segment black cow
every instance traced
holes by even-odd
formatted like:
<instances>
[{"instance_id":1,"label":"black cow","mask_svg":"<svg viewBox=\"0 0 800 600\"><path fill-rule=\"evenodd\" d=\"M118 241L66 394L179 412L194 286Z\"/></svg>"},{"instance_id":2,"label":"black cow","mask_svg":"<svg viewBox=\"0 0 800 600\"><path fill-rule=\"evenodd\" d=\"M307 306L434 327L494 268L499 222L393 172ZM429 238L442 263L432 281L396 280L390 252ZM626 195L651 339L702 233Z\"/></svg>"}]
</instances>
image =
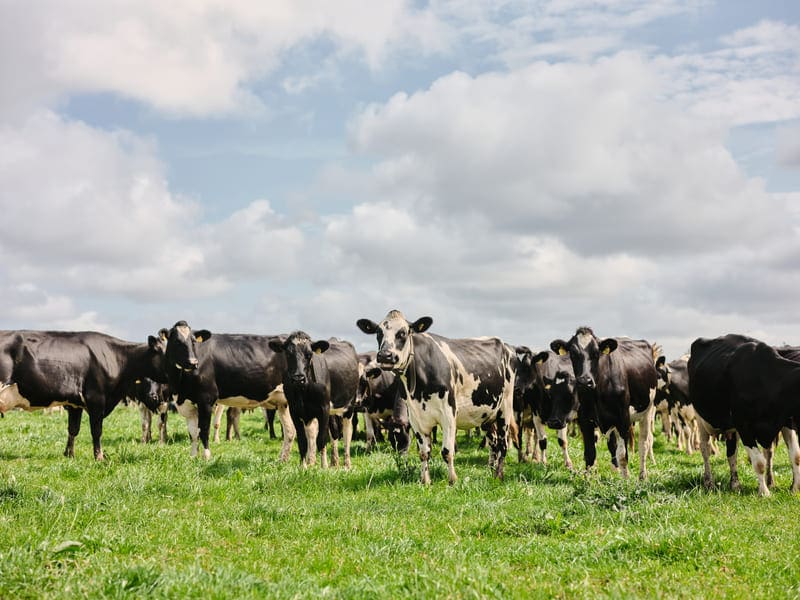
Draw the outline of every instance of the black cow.
<instances>
[{"instance_id":1,"label":"black cow","mask_svg":"<svg viewBox=\"0 0 800 600\"><path fill-rule=\"evenodd\" d=\"M394 372L382 370L378 365L375 352L358 354L359 366L359 386L356 401L356 409L364 411L365 417L367 442L366 447L368 451L374 447L382 424L386 425L390 443L393 449L402 453L408 452L410 442L408 412L401 392L401 384Z\"/></svg>"},{"instance_id":2,"label":"black cow","mask_svg":"<svg viewBox=\"0 0 800 600\"><path fill-rule=\"evenodd\" d=\"M667 363L665 356L660 356L656 363L656 368L659 378L655 401L656 404L663 403L667 404L670 417L669 422L676 428L678 449L690 454L694 452L699 441L696 417L696 413L689 399L688 354ZM716 447L711 449L716 454Z\"/></svg>"},{"instance_id":3,"label":"black cow","mask_svg":"<svg viewBox=\"0 0 800 600\"><path fill-rule=\"evenodd\" d=\"M291 334L284 340L275 339L270 341L270 347L274 352L285 356L286 369L283 374L284 390L297 434L297 438L302 464L307 466L315 464L317 451L322 452L321 463L324 468L328 465L326 447L329 434L333 434L334 444L332 459L334 465L338 464L338 448L335 442L340 436L344 438L346 468L350 467L350 446L352 438L352 414L358 386L358 359L352 343L336 339L313 341L306 332L298 331ZM331 429L329 421L331 417L338 417L335 428Z\"/></svg>"},{"instance_id":4,"label":"black cow","mask_svg":"<svg viewBox=\"0 0 800 600\"><path fill-rule=\"evenodd\" d=\"M652 442L653 401L657 382L652 345L646 341L626 338L607 338L600 341L589 327L580 327L569 341L555 340L551 343L551 349L558 354L569 354L577 382L581 406L579 418L584 444L584 456L587 468L593 466L596 457L594 430L596 424L607 437L609 450L612 454L612 463L619 467L623 479L628 477L628 456L627 447L631 439L631 423L638 421L640 438L639 452L640 458L640 479L646 478L646 461Z\"/></svg>"},{"instance_id":5,"label":"black cow","mask_svg":"<svg viewBox=\"0 0 800 600\"><path fill-rule=\"evenodd\" d=\"M191 456L198 454L198 436L203 445L205 458L210 458L209 433L212 413L216 403L244 408L263 406L276 409L285 434L279 459L287 461L295 434L283 388L284 356L270 350L269 342L276 336L241 334L212 334L206 330L192 331L185 321L179 321L169 330L166 351L166 361L171 394L177 395L178 411L186 418L192 445Z\"/></svg>"},{"instance_id":6,"label":"black cow","mask_svg":"<svg viewBox=\"0 0 800 600\"><path fill-rule=\"evenodd\" d=\"M576 382L570 357L566 354L560 355L552 351L545 351L535 354L527 347L521 346L516 348L519 360L517 372L517 389L521 395L524 409L529 408L531 416L531 423L538 439L541 460L544 465L547 461L546 455L547 441L545 425L557 431L557 437L566 465L571 470L573 466L568 451L567 425L578 417L579 402Z\"/></svg>"},{"instance_id":7,"label":"black cow","mask_svg":"<svg viewBox=\"0 0 800 600\"><path fill-rule=\"evenodd\" d=\"M17 407L32 410L57 405L66 405L68 413L68 439L64 455L74 457L74 441L79 432L83 409L88 413L96 460L104 460L101 442L103 420L125 396L135 380L149 378L159 381L164 381L164 337L149 336L146 345L129 342L96 332L0 331L0 414Z\"/></svg>"},{"instance_id":8,"label":"black cow","mask_svg":"<svg viewBox=\"0 0 800 600\"><path fill-rule=\"evenodd\" d=\"M166 444L167 430L167 420L170 398L167 384L157 382L148 378L135 380L128 393L128 397L138 404L140 411L142 431L141 443L149 443L152 438L152 419L154 415L159 415L159 444Z\"/></svg>"},{"instance_id":9,"label":"black cow","mask_svg":"<svg viewBox=\"0 0 800 600\"><path fill-rule=\"evenodd\" d=\"M448 467L448 479L451 486L457 479L453 463L457 429L469 430L480 425L489 435L490 455L489 464L497 477L501 478L510 434L517 435L513 412L513 399L516 359L513 349L497 338L451 339L425 333L433 323L431 317L423 317L412 323L408 322L399 310L391 310L379 325L368 319L359 319L356 324L362 332L376 335L379 347L376 357L381 369L395 371L402 383L402 391L408 410L410 423L418 443L421 462L421 480L424 485L430 483L429 462L431 450L431 433L438 424L442 427L442 456Z\"/></svg>"},{"instance_id":10,"label":"black cow","mask_svg":"<svg viewBox=\"0 0 800 600\"><path fill-rule=\"evenodd\" d=\"M735 490L740 488L736 466L737 443L736 434L741 438L757 476L760 496L769 496L771 447L780 431L788 448L793 474L792 492L800 490L800 450L795 429L800 413L800 363L784 358L775 348L750 337L734 334L712 339L699 338L693 342L688 364L690 399L696 410L700 427L700 445L704 460L704 485L714 487L709 461L709 435L726 434L728 460L731 473L730 487ZM792 349L782 348L783 353L793 357ZM765 449L770 456L765 457L758 445Z\"/></svg>"}]
</instances>

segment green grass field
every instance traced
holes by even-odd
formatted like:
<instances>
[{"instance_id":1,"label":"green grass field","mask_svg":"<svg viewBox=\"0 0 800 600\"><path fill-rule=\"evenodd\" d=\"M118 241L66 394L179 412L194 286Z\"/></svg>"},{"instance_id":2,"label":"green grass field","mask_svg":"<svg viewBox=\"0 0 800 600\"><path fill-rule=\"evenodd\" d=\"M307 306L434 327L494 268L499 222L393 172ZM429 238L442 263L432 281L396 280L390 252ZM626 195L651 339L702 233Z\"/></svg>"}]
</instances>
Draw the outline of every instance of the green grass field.
<instances>
[{"instance_id":1,"label":"green grass field","mask_svg":"<svg viewBox=\"0 0 800 600\"><path fill-rule=\"evenodd\" d=\"M119 597L213 598L394 598L665 597L710 598L799 597L800 577L795 559L800 543L799 499L787 492L792 477L784 447L777 452L776 464L777 489L771 498L759 498L751 468L740 452L741 495L727 491L727 465L721 456L713 462L720 489L709 493L701 488L701 455L683 456L656 434L656 459L647 483L623 482L611 471L604 445L596 474L583 476L580 440L572 439L571 455L581 474L568 473L551 435L550 466L517 463L515 454L508 459L505 482L493 480L486 467L487 451L460 437L456 466L460 481L449 488L442 460L434 461L430 488L417 484L418 459L412 454L406 466L386 448L368 455L357 440L352 470L301 469L295 447L289 464L277 463L280 441L269 441L259 412L242 416L242 441L212 444L212 460L190 459L185 422L171 414L169 445L141 445L137 410L121 406L105 421L105 463L94 463L87 420L76 443L76 460L61 456L66 439L66 415L10 413L0 423L0 598Z\"/></svg>"}]
</instances>

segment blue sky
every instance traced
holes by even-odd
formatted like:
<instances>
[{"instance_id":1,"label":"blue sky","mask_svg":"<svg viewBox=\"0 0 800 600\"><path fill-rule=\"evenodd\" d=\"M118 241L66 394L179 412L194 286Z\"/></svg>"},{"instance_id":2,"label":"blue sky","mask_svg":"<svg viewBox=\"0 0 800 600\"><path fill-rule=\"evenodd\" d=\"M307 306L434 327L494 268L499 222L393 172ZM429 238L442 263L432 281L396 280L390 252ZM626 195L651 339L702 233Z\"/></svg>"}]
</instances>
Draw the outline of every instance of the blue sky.
<instances>
[{"instance_id":1,"label":"blue sky","mask_svg":"<svg viewBox=\"0 0 800 600\"><path fill-rule=\"evenodd\" d=\"M133 340L182 319L212 331L276 333L303 328L316 337L344 336L365 349L374 344L353 327L357 317L381 318L391 308L434 317L434 331L449 336L500 335L509 341L539 348L587 323L601 336L630 335L660 342L671 355L685 351L695 337L739 331L776 343L800 343L795 297L800 290L800 6L791 2L632 1L624 0L357 2L96 2L0 2L0 139L0 200L5 216L0 283L5 305L0 328L100 329Z\"/></svg>"}]
</instances>

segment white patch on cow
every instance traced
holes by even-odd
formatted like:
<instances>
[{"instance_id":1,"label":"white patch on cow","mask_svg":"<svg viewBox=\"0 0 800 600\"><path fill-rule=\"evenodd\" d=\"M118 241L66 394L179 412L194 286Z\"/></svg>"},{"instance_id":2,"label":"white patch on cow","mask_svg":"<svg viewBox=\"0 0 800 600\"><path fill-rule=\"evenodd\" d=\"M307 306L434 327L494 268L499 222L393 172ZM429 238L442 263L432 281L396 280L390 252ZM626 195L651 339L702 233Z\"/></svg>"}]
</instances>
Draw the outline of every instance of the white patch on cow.
<instances>
[{"instance_id":1,"label":"white patch on cow","mask_svg":"<svg viewBox=\"0 0 800 600\"><path fill-rule=\"evenodd\" d=\"M284 394L283 384L280 384L268 394L267 398L261 404L262 407L269 409L278 409L287 406L288 404L287 400Z\"/></svg>"},{"instance_id":2,"label":"white patch on cow","mask_svg":"<svg viewBox=\"0 0 800 600\"><path fill-rule=\"evenodd\" d=\"M748 455L758 480L759 495L766 497L770 496L770 492L766 483L767 461L761 449L757 447L751 447L745 446Z\"/></svg>"},{"instance_id":3,"label":"white patch on cow","mask_svg":"<svg viewBox=\"0 0 800 600\"><path fill-rule=\"evenodd\" d=\"M198 453L199 430L199 420L197 408L192 402L185 401L177 406L178 413L182 415L186 420L188 432L191 440L191 457L196 457Z\"/></svg>"},{"instance_id":4,"label":"white patch on cow","mask_svg":"<svg viewBox=\"0 0 800 600\"><path fill-rule=\"evenodd\" d=\"M191 334L191 328L185 325L181 325L176 327L176 330L181 337L181 338L185 340L188 339Z\"/></svg>"},{"instance_id":5,"label":"white patch on cow","mask_svg":"<svg viewBox=\"0 0 800 600\"><path fill-rule=\"evenodd\" d=\"M253 409L263 405L265 401L254 400L243 396L235 396L218 399L218 404L223 405L227 407L231 407L245 409Z\"/></svg>"},{"instance_id":6,"label":"white patch on cow","mask_svg":"<svg viewBox=\"0 0 800 600\"><path fill-rule=\"evenodd\" d=\"M65 406L69 406L82 407L82 404L78 404L64 401L56 401L52 402L46 406L31 406L29 400L22 396L19 392L17 384L4 385L0 390L0 415L17 408L30 412L32 411Z\"/></svg>"},{"instance_id":7,"label":"white patch on cow","mask_svg":"<svg viewBox=\"0 0 800 600\"><path fill-rule=\"evenodd\" d=\"M308 447L307 448L306 456L303 462L304 466L312 466L316 463L317 439L319 432L319 421L315 418L304 425Z\"/></svg>"},{"instance_id":8,"label":"white patch on cow","mask_svg":"<svg viewBox=\"0 0 800 600\"><path fill-rule=\"evenodd\" d=\"M455 394L456 402L456 427L463 430L473 428L491 420L484 415L494 416L495 412L489 406L475 406L472 402L472 395L478 388L482 380L476 375L469 372L447 343L442 341L435 342L452 367L450 385ZM444 396L443 400L446 411L451 411Z\"/></svg>"},{"instance_id":9,"label":"white patch on cow","mask_svg":"<svg viewBox=\"0 0 800 600\"><path fill-rule=\"evenodd\" d=\"M577 341L579 346L584 349L593 341L593 337L590 333L586 332L581 333L577 334Z\"/></svg>"}]
</instances>

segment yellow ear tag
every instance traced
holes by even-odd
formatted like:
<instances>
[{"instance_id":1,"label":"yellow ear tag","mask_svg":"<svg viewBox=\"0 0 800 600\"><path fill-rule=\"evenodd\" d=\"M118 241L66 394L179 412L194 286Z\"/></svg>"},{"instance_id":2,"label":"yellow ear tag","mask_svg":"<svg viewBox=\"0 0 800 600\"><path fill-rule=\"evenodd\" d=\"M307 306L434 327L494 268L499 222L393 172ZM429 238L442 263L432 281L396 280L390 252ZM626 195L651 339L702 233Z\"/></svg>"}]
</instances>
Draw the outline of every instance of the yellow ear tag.
<instances>
[{"instance_id":1,"label":"yellow ear tag","mask_svg":"<svg viewBox=\"0 0 800 600\"><path fill-rule=\"evenodd\" d=\"M201 343L203 342L203 338L200 336L196 336L196 341Z\"/></svg>"},{"instance_id":2,"label":"yellow ear tag","mask_svg":"<svg viewBox=\"0 0 800 600\"><path fill-rule=\"evenodd\" d=\"M605 347L602 352L602 354L606 355L610 354L611 351L609 347Z\"/></svg>"},{"instance_id":3,"label":"yellow ear tag","mask_svg":"<svg viewBox=\"0 0 800 600\"><path fill-rule=\"evenodd\" d=\"M566 349L562 346L563 347L559 347L558 352L559 355L562 356L567 354L567 353Z\"/></svg>"},{"instance_id":4,"label":"yellow ear tag","mask_svg":"<svg viewBox=\"0 0 800 600\"><path fill-rule=\"evenodd\" d=\"M137 385L141 384L141 380L137 379L136 381L135 379L135 384Z\"/></svg>"},{"instance_id":5,"label":"yellow ear tag","mask_svg":"<svg viewBox=\"0 0 800 600\"><path fill-rule=\"evenodd\" d=\"M545 386L545 390L550 390L552 386L550 385L552 384L546 384Z\"/></svg>"},{"instance_id":6,"label":"yellow ear tag","mask_svg":"<svg viewBox=\"0 0 800 600\"><path fill-rule=\"evenodd\" d=\"M314 353L317 354L322 354L322 350L319 348L318 348L314 350Z\"/></svg>"},{"instance_id":7,"label":"yellow ear tag","mask_svg":"<svg viewBox=\"0 0 800 600\"><path fill-rule=\"evenodd\" d=\"M540 358L540 359L536 361L537 366L539 364L543 364L544 361L545 360Z\"/></svg>"}]
</instances>

